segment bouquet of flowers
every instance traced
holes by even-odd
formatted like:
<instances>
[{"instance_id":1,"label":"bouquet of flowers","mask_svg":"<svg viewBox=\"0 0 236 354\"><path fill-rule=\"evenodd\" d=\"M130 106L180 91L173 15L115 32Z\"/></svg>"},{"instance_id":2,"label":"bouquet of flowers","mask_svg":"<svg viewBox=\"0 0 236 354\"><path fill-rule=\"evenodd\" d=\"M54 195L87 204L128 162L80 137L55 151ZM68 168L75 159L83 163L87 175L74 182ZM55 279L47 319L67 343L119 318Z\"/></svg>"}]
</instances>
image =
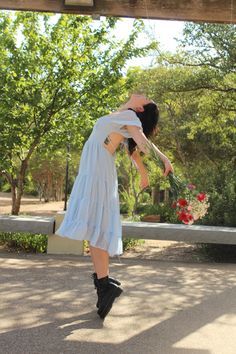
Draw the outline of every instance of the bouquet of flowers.
<instances>
[{"instance_id":1,"label":"bouquet of flowers","mask_svg":"<svg viewBox=\"0 0 236 354\"><path fill-rule=\"evenodd\" d=\"M185 224L191 225L197 220L202 218L207 212L209 206L207 194L202 192L197 191L196 186L192 184L188 184L182 181L173 173L169 172L167 176L169 180L171 194L174 201L172 204L172 208L175 208L178 219L182 221ZM156 162L159 167L164 168L164 164L156 152L151 142L149 142L149 149L150 157Z\"/></svg>"},{"instance_id":2,"label":"bouquet of flowers","mask_svg":"<svg viewBox=\"0 0 236 354\"><path fill-rule=\"evenodd\" d=\"M202 218L207 212L207 210L210 204L208 202L208 197L205 193L197 191L196 186L192 184L188 184L186 189L184 195L176 201L172 203L171 207L175 209L179 220L180 220L185 224L191 225L197 220Z\"/></svg>"},{"instance_id":3,"label":"bouquet of flowers","mask_svg":"<svg viewBox=\"0 0 236 354\"><path fill-rule=\"evenodd\" d=\"M168 180L169 178L170 189L172 196L172 197L175 201L178 197L180 193L184 191L186 187L186 183L185 183L178 178L174 173L170 172L169 172L167 176ZM151 158L160 168L164 169L164 164L157 153L156 153L155 149L150 141L148 141L149 153Z\"/></svg>"}]
</instances>

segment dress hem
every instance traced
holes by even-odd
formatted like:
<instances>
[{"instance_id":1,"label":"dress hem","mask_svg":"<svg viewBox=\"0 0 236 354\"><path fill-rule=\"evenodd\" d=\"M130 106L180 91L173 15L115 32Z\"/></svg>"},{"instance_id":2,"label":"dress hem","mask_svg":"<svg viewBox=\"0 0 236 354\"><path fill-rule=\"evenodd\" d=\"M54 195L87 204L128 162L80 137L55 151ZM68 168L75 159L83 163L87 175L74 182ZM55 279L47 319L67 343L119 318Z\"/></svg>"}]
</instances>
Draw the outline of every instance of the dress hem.
<instances>
[{"instance_id":1,"label":"dress hem","mask_svg":"<svg viewBox=\"0 0 236 354\"><path fill-rule=\"evenodd\" d=\"M76 238L68 237L70 236L60 234L56 232L55 231L55 235L63 238L67 238L71 240L78 241L88 241L92 247L101 249L102 250L106 251L109 255L111 257L120 256L124 253L123 252L119 253L114 253L114 254L109 252L108 249L102 247L98 247L97 245L92 244L91 240L87 238L80 239ZM122 240L121 241L122 243Z\"/></svg>"}]
</instances>

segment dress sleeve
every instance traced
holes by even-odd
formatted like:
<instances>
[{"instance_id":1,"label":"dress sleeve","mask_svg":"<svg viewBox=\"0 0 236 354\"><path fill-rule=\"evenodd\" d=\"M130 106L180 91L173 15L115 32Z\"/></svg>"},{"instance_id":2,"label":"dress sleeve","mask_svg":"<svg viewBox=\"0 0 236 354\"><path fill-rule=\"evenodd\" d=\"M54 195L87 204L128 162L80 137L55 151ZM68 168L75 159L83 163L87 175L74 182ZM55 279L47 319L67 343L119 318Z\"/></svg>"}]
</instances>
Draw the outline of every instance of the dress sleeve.
<instances>
[{"instance_id":1,"label":"dress sleeve","mask_svg":"<svg viewBox=\"0 0 236 354\"><path fill-rule=\"evenodd\" d=\"M113 123L115 124L118 129L119 132L126 138L131 138L131 136L127 130L127 129L123 127L126 125L136 126L142 128L142 125L140 120L137 116L134 111L130 110L126 110L122 111L116 112L112 114Z\"/></svg>"}]
</instances>

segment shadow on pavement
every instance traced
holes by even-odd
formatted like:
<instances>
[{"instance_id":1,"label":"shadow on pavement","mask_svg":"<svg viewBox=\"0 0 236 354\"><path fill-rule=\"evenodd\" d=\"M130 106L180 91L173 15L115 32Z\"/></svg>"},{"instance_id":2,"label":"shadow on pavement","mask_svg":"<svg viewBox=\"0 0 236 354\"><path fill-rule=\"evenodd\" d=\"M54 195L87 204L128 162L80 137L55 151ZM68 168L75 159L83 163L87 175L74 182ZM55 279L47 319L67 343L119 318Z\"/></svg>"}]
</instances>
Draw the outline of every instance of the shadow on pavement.
<instances>
[{"instance_id":1,"label":"shadow on pavement","mask_svg":"<svg viewBox=\"0 0 236 354\"><path fill-rule=\"evenodd\" d=\"M34 256L20 257L7 255L0 258L1 271L0 276L0 302L1 306L0 321L0 352L6 354L70 354L96 353L111 354L115 353L162 354L234 354L236 350L233 340L235 332L236 299L236 265L208 264L185 264L177 263L133 260L126 260L111 265L112 274L121 280L125 292L114 305L111 312L103 323L97 315L95 306L96 298L94 289L90 278L91 270L90 262L85 257L64 257Z\"/></svg>"}]
</instances>

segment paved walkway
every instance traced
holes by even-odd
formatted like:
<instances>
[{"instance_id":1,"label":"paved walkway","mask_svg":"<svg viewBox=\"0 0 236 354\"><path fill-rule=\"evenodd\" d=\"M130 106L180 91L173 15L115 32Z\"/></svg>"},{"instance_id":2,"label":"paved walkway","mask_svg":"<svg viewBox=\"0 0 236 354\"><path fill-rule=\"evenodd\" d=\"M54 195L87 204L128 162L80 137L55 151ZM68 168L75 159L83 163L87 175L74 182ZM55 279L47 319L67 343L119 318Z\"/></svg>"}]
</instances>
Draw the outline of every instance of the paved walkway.
<instances>
[{"instance_id":1,"label":"paved walkway","mask_svg":"<svg viewBox=\"0 0 236 354\"><path fill-rule=\"evenodd\" d=\"M110 313L103 323L97 315L95 308L95 291L90 280L91 265L88 257L66 257L58 256L1 254L0 263L0 354L94 354L98 353L107 354L224 354L236 354L236 264L201 264L129 259L112 260L111 273L122 281L124 292L114 305Z\"/></svg>"}]
</instances>

